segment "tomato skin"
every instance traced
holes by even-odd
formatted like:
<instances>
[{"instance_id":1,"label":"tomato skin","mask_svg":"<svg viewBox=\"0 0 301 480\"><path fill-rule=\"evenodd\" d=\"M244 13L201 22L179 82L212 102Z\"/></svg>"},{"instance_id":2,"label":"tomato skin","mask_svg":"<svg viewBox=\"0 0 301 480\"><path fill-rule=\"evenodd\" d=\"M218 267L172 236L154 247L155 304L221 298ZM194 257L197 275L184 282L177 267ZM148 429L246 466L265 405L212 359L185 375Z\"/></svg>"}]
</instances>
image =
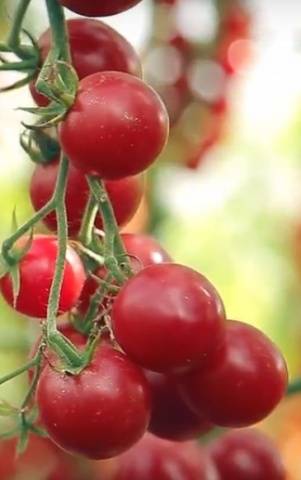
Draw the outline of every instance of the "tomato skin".
<instances>
[{"instance_id":1,"label":"tomato skin","mask_svg":"<svg viewBox=\"0 0 301 480\"><path fill-rule=\"evenodd\" d=\"M105 184L109 197L111 201L118 225L121 226L129 222L137 210L142 199L144 188L144 177L141 175L129 177L114 181L107 181ZM89 196L89 187L85 176L82 172L70 165L66 191L66 206L69 235L73 237L77 235L80 229L82 219ZM59 162L57 160L45 165L37 165L32 176L30 186L30 195L33 206L36 211L42 208L51 198L54 191L59 168ZM43 221L51 231L57 231L57 224L55 212L51 212ZM95 225L102 230L103 226L101 216L98 214Z\"/></svg>"},{"instance_id":2,"label":"tomato skin","mask_svg":"<svg viewBox=\"0 0 301 480\"><path fill-rule=\"evenodd\" d=\"M112 180L140 173L152 164L165 145L168 134L168 117L165 107L158 95L140 79L121 72L101 72L89 76L81 80L75 102L60 125L59 134L61 144L64 151L74 166L87 174L97 175L104 179Z\"/></svg>"},{"instance_id":3,"label":"tomato skin","mask_svg":"<svg viewBox=\"0 0 301 480\"><path fill-rule=\"evenodd\" d=\"M81 15L91 17L101 17L113 15L120 13L129 9L137 4L142 0L114 0L114 2L111 0L60 0L60 3L72 11Z\"/></svg>"},{"instance_id":4,"label":"tomato skin","mask_svg":"<svg viewBox=\"0 0 301 480\"><path fill-rule=\"evenodd\" d=\"M221 426L233 427L241 427L251 425L261 420L271 413L285 394L288 378L286 363L280 351L262 332L252 326L235 321L228 320L226 324L225 346L217 352L211 367L201 371L191 373L181 379L181 389L185 399L195 411L205 414L214 423Z\"/></svg>"},{"instance_id":5,"label":"tomato skin","mask_svg":"<svg viewBox=\"0 0 301 480\"><path fill-rule=\"evenodd\" d=\"M169 376L145 370L144 372L151 389L152 405L152 411L150 423L148 430L155 435L164 439L176 441L182 441L189 440L206 433L214 427L205 417L198 415L190 409L181 396L175 380Z\"/></svg>"},{"instance_id":6,"label":"tomato skin","mask_svg":"<svg viewBox=\"0 0 301 480\"><path fill-rule=\"evenodd\" d=\"M285 480L286 476L284 466L276 446L271 439L259 431L251 429L230 432L223 435L215 441L209 447L209 452L223 480L281 480Z\"/></svg>"},{"instance_id":7,"label":"tomato skin","mask_svg":"<svg viewBox=\"0 0 301 480\"><path fill-rule=\"evenodd\" d=\"M210 459L202 449L194 442L177 443L157 438L153 435L147 434L133 447L118 458L117 459L117 470L112 480L213 480L220 480L215 468Z\"/></svg>"},{"instance_id":8,"label":"tomato skin","mask_svg":"<svg viewBox=\"0 0 301 480\"><path fill-rule=\"evenodd\" d=\"M72 63L77 73L79 80L94 73L109 70L125 72L140 77L142 76L141 64L138 56L133 48L127 40L116 31L104 23L93 19L75 18L66 21L69 37ZM49 28L41 36L38 41L38 46L40 50L41 64L45 61L51 46L51 33ZM34 81L30 83L30 91L36 103L40 106L44 106L48 105L49 101L46 97L40 94L35 88Z\"/></svg>"},{"instance_id":9,"label":"tomato skin","mask_svg":"<svg viewBox=\"0 0 301 480\"><path fill-rule=\"evenodd\" d=\"M7 302L20 313L35 318L47 318L47 308L51 285L54 276L56 259L58 252L58 242L57 237L48 235L36 235L33 239L30 249L21 260L19 264L20 276L20 290L14 307L12 284L10 275L6 274L0 281L0 288L3 296ZM84 268L79 256L72 247L68 245L67 250L65 264L65 268L60 296L58 313L61 314L70 310L74 307L79 298L86 279ZM27 237L23 237L17 244L21 247L27 241Z\"/></svg>"},{"instance_id":10,"label":"tomato skin","mask_svg":"<svg viewBox=\"0 0 301 480\"><path fill-rule=\"evenodd\" d=\"M74 454L79 454L94 459L103 459L112 457L124 451L134 444L144 433L149 423L150 409L150 399L148 386L142 371L123 354L106 343L102 343L97 349L91 363L78 376L72 376L56 372L48 366L43 370L37 389L37 401L39 408L42 422L48 432L50 438L62 448Z\"/></svg>"},{"instance_id":11,"label":"tomato skin","mask_svg":"<svg viewBox=\"0 0 301 480\"><path fill-rule=\"evenodd\" d=\"M142 234L126 233L122 233L121 237L124 244L125 248L128 253L135 271L150 265L167 262L171 262L172 260L170 256L161 246L153 236Z\"/></svg>"},{"instance_id":12,"label":"tomato skin","mask_svg":"<svg viewBox=\"0 0 301 480\"><path fill-rule=\"evenodd\" d=\"M179 373L201 366L223 339L224 330L225 314L222 301L212 284L203 276L188 267L170 263L163 263L146 267L124 285L114 301L112 312L112 325L116 340L130 357L136 362L147 369L164 373Z\"/></svg>"}]
</instances>

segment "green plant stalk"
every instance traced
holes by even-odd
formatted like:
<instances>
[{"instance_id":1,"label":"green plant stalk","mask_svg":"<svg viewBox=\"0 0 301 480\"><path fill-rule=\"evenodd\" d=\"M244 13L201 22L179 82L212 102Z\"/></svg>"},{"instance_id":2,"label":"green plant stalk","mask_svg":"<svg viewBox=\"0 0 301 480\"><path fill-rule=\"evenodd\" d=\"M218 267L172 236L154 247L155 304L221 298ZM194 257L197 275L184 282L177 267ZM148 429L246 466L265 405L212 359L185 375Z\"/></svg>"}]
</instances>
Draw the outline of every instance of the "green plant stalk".
<instances>
[{"instance_id":1,"label":"green plant stalk","mask_svg":"<svg viewBox=\"0 0 301 480\"><path fill-rule=\"evenodd\" d=\"M14 378L20 375L25 372L29 369L37 365L37 357L34 358L21 367L0 378L0 385L1 385Z\"/></svg>"},{"instance_id":2,"label":"green plant stalk","mask_svg":"<svg viewBox=\"0 0 301 480\"><path fill-rule=\"evenodd\" d=\"M57 330L56 319L59 305L59 301L64 272L68 233L67 224L67 218L65 204L65 196L69 165L67 157L62 154L57 182L55 190L55 201L58 230L58 255L56 261L55 272L50 292L47 313L47 340L51 347L72 367L80 367L82 364L82 357L72 343Z\"/></svg>"},{"instance_id":3,"label":"green plant stalk","mask_svg":"<svg viewBox=\"0 0 301 480\"><path fill-rule=\"evenodd\" d=\"M83 333L88 334L91 330L94 321L99 311L99 306L103 300L108 290L108 283L110 283L112 279L112 275L107 275L103 284L100 285L92 297L88 310L84 319L83 325L84 325L83 329Z\"/></svg>"},{"instance_id":4,"label":"green plant stalk","mask_svg":"<svg viewBox=\"0 0 301 480\"><path fill-rule=\"evenodd\" d=\"M63 8L57 0L46 0L46 3L51 30L54 50L58 56L57 58L71 64L71 58L69 41L68 36Z\"/></svg>"},{"instance_id":5,"label":"green plant stalk","mask_svg":"<svg viewBox=\"0 0 301 480\"><path fill-rule=\"evenodd\" d=\"M78 237L81 242L85 247L89 247L92 243L93 231L95 220L98 210L98 205L96 201L94 196L90 193L90 195L86 207L82 221L80 231Z\"/></svg>"},{"instance_id":6,"label":"green plant stalk","mask_svg":"<svg viewBox=\"0 0 301 480\"><path fill-rule=\"evenodd\" d=\"M13 19L13 23L12 28L8 37L7 46L12 50L17 53L20 49L20 35L25 15L30 4L31 0L20 0ZM20 53L24 53L22 49Z\"/></svg>"},{"instance_id":7,"label":"green plant stalk","mask_svg":"<svg viewBox=\"0 0 301 480\"><path fill-rule=\"evenodd\" d=\"M104 256L106 260L105 265L112 274L119 284L123 284L127 277L131 275L131 268L126 251L123 244L119 231L114 212L105 187L104 182L93 176L88 176L87 179L90 189L96 199L100 213L102 217L104 227L105 235ZM124 271L127 276L124 275L123 271Z\"/></svg>"}]
</instances>

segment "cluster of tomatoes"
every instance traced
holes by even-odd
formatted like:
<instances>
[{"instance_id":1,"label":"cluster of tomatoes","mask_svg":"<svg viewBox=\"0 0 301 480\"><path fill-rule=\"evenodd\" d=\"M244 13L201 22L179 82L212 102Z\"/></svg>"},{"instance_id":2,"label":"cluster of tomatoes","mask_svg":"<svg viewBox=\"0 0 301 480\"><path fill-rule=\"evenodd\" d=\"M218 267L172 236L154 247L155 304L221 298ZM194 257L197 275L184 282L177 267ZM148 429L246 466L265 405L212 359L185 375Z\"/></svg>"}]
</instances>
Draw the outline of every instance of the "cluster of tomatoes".
<instances>
[{"instance_id":1,"label":"cluster of tomatoes","mask_svg":"<svg viewBox=\"0 0 301 480\"><path fill-rule=\"evenodd\" d=\"M144 235L122 233L121 237L132 270L123 283L113 279L99 305L91 329L101 326L99 339L89 364L77 374L66 371L56 353L47 344L35 397L39 411L39 422L56 445L71 454L98 460L116 457L106 477L115 480L173 480L284 479L284 470L273 445L261 434L250 431L226 434L205 452L193 440L218 426L234 428L253 425L268 416L282 399L287 387L286 363L277 347L260 331L242 322L227 319L222 299L209 280L189 267L176 264L154 239ZM65 202L69 238L58 304L58 315L69 313L70 318L83 319L100 284L108 284L107 276L114 275L106 261L92 270L84 260L77 238L90 193L88 177L104 181L119 227L127 223L137 210L143 191L143 172L154 162L166 143L168 134L168 116L164 105L156 93L142 81L139 60L129 43L116 32L98 20L81 18L67 21L73 65L80 80L76 98L58 128L58 141L70 165ZM44 217L44 224L55 233L21 238L15 247L23 253L18 262L20 284L16 297L10 272L0 279L2 295L14 309L27 316L45 320L55 271L59 247L56 216L52 213ZM31 180L30 192L33 206L38 211L53 197L61 161L55 157L51 162L36 167ZM87 16L104 16L121 12L137 4L140 0L61 0L61 4L75 12ZM60 327L62 334L82 352L87 343L85 327L77 331L71 323ZM42 63L51 47L51 36L47 30L38 41ZM37 103L44 106L49 100L39 94L32 83L31 91ZM96 216L95 232L104 228L104 218ZM60 480L62 472L52 471L47 480ZM243 461L237 453L242 448L245 456ZM69 479L80 478L77 471Z\"/></svg>"},{"instance_id":2,"label":"cluster of tomatoes","mask_svg":"<svg viewBox=\"0 0 301 480\"><path fill-rule=\"evenodd\" d=\"M177 10L181 2L177 0L155 0L158 10L158 16L166 15L166 23L173 25L166 32L159 32L147 57L156 58L149 67L161 70L161 74L150 72L149 79L165 101L171 121L171 125L177 127L176 136L183 136L183 141L186 145L184 156L181 162L189 168L194 169L201 164L210 150L219 143L226 131L229 118L229 93L233 80L237 77L237 73L248 64L251 56L251 45L250 40L252 21L250 12L242 0L236 0L232 2L220 2L220 8L217 14L216 31L211 41L202 43L184 36L180 30L177 19ZM187 123L191 126L187 133L182 133ZM165 72L169 65L174 71L174 78L169 71ZM196 129L194 122L198 125L196 133L192 137L191 130ZM187 9L191 8L188 3Z\"/></svg>"}]
</instances>

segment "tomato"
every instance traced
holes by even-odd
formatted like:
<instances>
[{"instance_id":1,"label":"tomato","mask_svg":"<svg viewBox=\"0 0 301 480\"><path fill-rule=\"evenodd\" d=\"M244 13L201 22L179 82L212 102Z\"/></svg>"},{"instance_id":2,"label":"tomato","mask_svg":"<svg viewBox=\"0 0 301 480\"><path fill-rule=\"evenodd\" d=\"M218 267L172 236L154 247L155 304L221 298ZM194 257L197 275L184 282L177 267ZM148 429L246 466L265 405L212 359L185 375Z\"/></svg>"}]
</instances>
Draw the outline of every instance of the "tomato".
<instances>
[{"instance_id":1,"label":"tomato","mask_svg":"<svg viewBox=\"0 0 301 480\"><path fill-rule=\"evenodd\" d=\"M120 71L125 72L140 77L142 74L140 61L135 51L128 41L116 31L104 23L96 20L79 18L77 19L71 19L66 21L69 37L72 63L80 79L97 72L109 70ZM51 46L51 33L49 28L41 36L38 41L38 46L40 50L41 64L45 61ZM34 82L30 82L30 88L31 94L38 105L42 106L46 106L49 102L47 98L39 93L35 90Z\"/></svg>"},{"instance_id":2,"label":"tomato","mask_svg":"<svg viewBox=\"0 0 301 480\"><path fill-rule=\"evenodd\" d=\"M148 430L157 436L170 440L182 441L192 439L203 434L208 432L213 426L205 417L195 414L184 401L181 396L175 380L172 377L149 371L144 371L150 386L152 401L152 410L150 424Z\"/></svg>"},{"instance_id":3,"label":"tomato","mask_svg":"<svg viewBox=\"0 0 301 480\"><path fill-rule=\"evenodd\" d=\"M60 0L60 3L72 11L81 15L90 17L107 16L114 15L122 12L131 8L140 2L141 0L80 0Z\"/></svg>"},{"instance_id":4,"label":"tomato","mask_svg":"<svg viewBox=\"0 0 301 480\"><path fill-rule=\"evenodd\" d=\"M137 210L142 199L144 187L144 177L142 175L129 177L114 181L107 181L105 185L112 204L118 225L121 226L129 222ZM70 165L66 191L66 206L69 235L74 237L78 234L89 195L89 187L85 176L82 172ZM45 165L37 165L32 176L30 186L30 195L33 206L36 211L40 210L51 198L54 191L59 167L58 160ZM44 218L44 222L50 230L57 231L57 225L55 211ZM101 216L98 215L95 223L98 228L102 229L103 227Z\"/></svg>"},{"instance_id":5,"label":"tomato","mask_svg":"<svg viewBox=\"0 0 301 480\"><path fill-rule=\"evenodd\" d=\"M19 264L20 278L20 290L14 307L12 283L10 275L6 274L0 281L0 288L5 300L19 312L25 315L38 318L46 318L48 301L55 270L55 265L58 252L58 242L57 237L46 235L36 235L33 239L30 249L21 260ZM80 296L86 277L83 265L78 255L72 247L68 245L66 255L65 268L59 302L59 314L69 311L74 307ZM17 244L20 248L27 241L27 237L23 237Z\"/></svg>"},{"instance_id":6,"label":"tomato","mask_svg":"<svg viewBox=\"0 0 301 480\"><path fill-rule=\"evenodd\" d=\"M26 450L20 456L16 457L17 438L12 438L8 440L4 440L0 442L0 476L1 480L13 480L19 478L30 479L38 478L42 480L50 480L52 472L61 464L61 452L47 439L32 435L30 435L28 444Z\"/></svg>"},{"instance_id":7,"label":"tomato","mask_svg":"<svg viewBox=\"0 0 301 480\"><path fill-rule=\"evenodd\" d=\"M124 285L114 301L112 312L112 326L117 341L127 354L135 361L147 369L165 373L176 373L189 370L203 364L223 339L225 315L223 303L215 289L204 276L185 266L169 263L163 263L146 267Z\"/></svg>"},{"instance_id":8,"label":"tomato","mask_svg":"<svg viewBox=\"0 0 301 480\"><path fill-rule=\"evenodd\" d=\"M106 179L112 180L140 173L153 163L165 145L168 134L168 118L166 110L161 100L155 92L143 82L137 78L122 72L100 72L81 80L75 102L60 125L59 134L61 144L64 151L74 166L87 174L94 174Z\"/></svg>"},{"instance_id":9,"label":"tomato","mask_svg":"<svg viewBox=\"0 0 301 480\"><path fill-rule=\"evenodd\" d=\"M285 361L280 351L261 331L249 325L234 321L227 321L224 347L219 350L210 368L189 374L181 380L181 386L184 397L195 411L207 415L210 420L217 425L231 427L239 427L251 425L261 420L271 413L280 401L285 393L287 385L287 370Z\"/></svg>"},{"instance_id":10,"label":"tomato","mask_svg":"<svg viewBox=\"0 0 301 480\"><path fill-rule=\"evenodd\" d=\"M210 445L210 454L223 480L286 480L285 470L279 452L271 439L259 431L249 429L230 432L223 435Z\"/></svg>"},{"instance_id":11,"label":"tomato","mask_svg":"<svg viewBox=\"0 0 301 480\"><path fill-rule=\"evenodd\" d=\"M144 438L127 452L117 458L117 470L112 480L220 480L216 470L210 459L202 449L194 442L177 443L159 439L149 434L142 437Z\"/></svg>"},{"instance_id":12,"label":"tomato","mask_svg":"<svg viewBox=\"0 0 301 480\"><path fill-rule=\"evenodd\" d=\"M49 366L45 367L40 378L37 391L37 401L42 421L51 439L62 448L74 454L78 454L95 459L111 458L127 449L137 441L144 433L149 423L150 411L150 402L148 385L141 370L135 365L122 353L113 349L108 343L102 343L97 348L92 361L79 375L64 374L54 370Z\"/></svg>"}]
</instances>

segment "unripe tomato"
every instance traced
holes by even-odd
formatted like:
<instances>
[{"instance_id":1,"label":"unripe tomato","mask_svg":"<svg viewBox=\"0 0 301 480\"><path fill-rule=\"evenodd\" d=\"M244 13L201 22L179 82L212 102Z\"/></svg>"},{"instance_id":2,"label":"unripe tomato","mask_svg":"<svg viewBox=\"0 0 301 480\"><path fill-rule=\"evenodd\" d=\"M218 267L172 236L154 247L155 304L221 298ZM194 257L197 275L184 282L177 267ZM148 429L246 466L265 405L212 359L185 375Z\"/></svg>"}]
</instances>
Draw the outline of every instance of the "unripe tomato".
<instances>
[{"instance_id":1,"label":"unripe tomato","mask_svg":"<svg viewBox=\"0 0 301 480\"><path fill-rule=\"evenodd\" d=\"M77 18L79 19L71 19L66 22L69 38L72 64L79 78L80 79L97 72L111 70L125 72L140 77L142 76L140 60L134 49L125 38L116 31L101 21L89 19ZM40 50L41 64L45 61L51 47L52 42L50 29L47 29L41 36L38 41L38 46ZM30 82L30 88L31 94L38 105L43 106L48 105L49 100L35 89L34 82Z\"/></svg>"},{"instance_id":2,"label":"unripe tomato","mask_svg":"<svg viewBox=\"0 0 301 480\"><path fill-rule=\"evenodd\" d=\"M207 415L210 420L217 425L231 427L241 427L253 424L263 419L270 414L280 401L285 393L287 386L287 369L285 361L280 351L261 331L249 325L235 321L226 321L226 333L224 346L216 352L216 358L208 368L188 374L181 379L182 391L184 397L194 411Z\"/></svg>"},{"instance_id":3,"label":"unripe tomato","mask_svg":"<svg viewBox=\"0 0 301 480\"><path fill-rule=\"evenodd\" d=\"M37 391L37 398L41 419L51 439L62 448L74 454L79 454L94 459L101 459L113 457L131 447L144 433L149 423L150 411L150 403L149 388L142 371L123 354L106 343L101 343L98 347L90 364L78 375L72 375L60 373L49 366L45 367L40 378Z\"/></svg>"},{"instance_id":4,"label":"unripe tomato","mask_svg":"<svg viewBox=\"0 0 301 480\"><path fill-rule=\"evenodd\" d=\"M215 441L209 447L209 452L223 480L285 480L286 476L282 460L276 446L269 437L259 431L250 429L248 430L233 431L223 435Z\"/></svg>"},{"instance_id":5,"label":"unripe tomato","mask_svg":"<svg viewBox=\"0 0 301 480\"><path fill-rule=\"evenodd\" d=\"M87 174L97 175L104 179L117 179L142 172L153 163L165 145L168 134L168 117L165 107L158 95L140 79L121 72L101 72L85 78L80 82L78 93L74 103L67 115L60 125L59 135L62 148L74 166Z\"/></svg>"},{"instance_id":6,"label":"unripe tomato","mask_svg":"<svg viewBox=\"0 0 301 480\"><path fill-rule=\"evenodd\" d=\"M116 473L111 480L220 480L217 472L211 460L201 448L194 442L177 443L159 439L152 435L147 434L132 448L116 459L117 463Z\"/></svg>"},{"instance_id":7,"label":"unripe tomato","mask_svg":"<svg viewBox=\"0 0 301 480\"><path fill-rule=\"evenodd\" d=\"M169 263L163 263L147 267L129 280L122 288L115 300L112 311L112 326L117 341L124 350L133 360L147 369L165 373L177 373L190 370L204 364L207 359L223 340L225 315L222 301L214 287L204 276L185 266Z\"/></svg>"},{"instance_id":8,"label":"unripe tomato","mask_svg":"<svg viewBox=\"0 0 301 480\"><path fill-rule=\"evenodd\" d=\"M60 3L72 11L81 15L90 17L107 16L118 14L131 8L140 2L142 0L60 0Z\"/></svg>"},{"instance_id":9,"label":"unripe tomato","mask_svg":"<svg viewBox=\"0 0 301 480\"><path fill-rule=\"evenodd\" d=\"M138 208L142 198L144 187L144 177L141 175L123 178L119 180L105 182L105 186L112 204L116 219L119 226L124 225L131 220ZM74 237L78 234L87 202L89 197L89 187L84 173L70 165L67 183L65 200L69 235ZM59 168L58 160L45 165L37 165L32 176L30 186L30 195L33 206L36 211L40 210L51 198L54 192ZM52 212L42 220L50 230L57 231L57 224L55 212ZM95 225L102 230L103 226L101 216L97 214Z\"/></svg>"},{"instance_id":10,"label":"unripe tomato","mask_svg":"<svg viewBox=\"0 0 301 480\"><path fill-rule=\"evenodd\" d=\"M52 283L54 277L56 260L58 253L58 241L57 237L48 235L36 235L33 239L29 251L24 255L19 264L20 278L20 289L14 306L12 282L10 275L6 274L0 281L0 289L6 301L19 312L30 317L42 318L46 318L49 296ZM74 307L79 298L86 279L84 268L79 256L72 247L68 245L66 255L63 279L59 300L59 308L58 313L61 314L70 310ZM24 236L17 244L20 248L25 244L28 238Z\"/></svg>"}]
</instances>

